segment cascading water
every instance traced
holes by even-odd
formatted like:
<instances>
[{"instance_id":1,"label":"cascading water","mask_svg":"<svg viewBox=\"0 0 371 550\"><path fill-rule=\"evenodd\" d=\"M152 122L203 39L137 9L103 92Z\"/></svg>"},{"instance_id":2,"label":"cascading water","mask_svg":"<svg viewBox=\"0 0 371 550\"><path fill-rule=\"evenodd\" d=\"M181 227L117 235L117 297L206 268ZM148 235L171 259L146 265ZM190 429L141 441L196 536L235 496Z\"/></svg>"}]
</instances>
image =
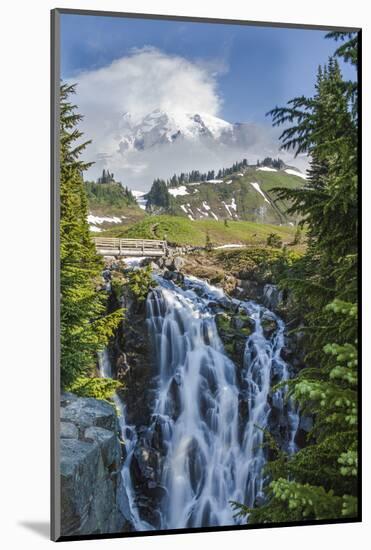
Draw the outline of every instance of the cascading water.
<instances>
[{"instance_id":1,"label":"cascading water","mask_svg":"<svg viewBox=\"0 0 371 550\"><path fill-rule=\"evenodd\" d=\"M229 301L235 306L244 308L254 321L255 329L246 342L241 389L238 384L236 366L227 356L218 334L213 311L209 306L211 302L228 301L223 291L197 279L189 277L185 279L185 290L161 278L157 278L158 285L147 301L148 320L159 378L158 397L154 412L155 421L160 424L165 448L162 482L167 491L162 503L162 529L236 524L230 504L231 499L253 507L258 497L262 498L264 481L262 471L266 459L263 447L263 430L267 427L271 407L269 400L273 368L277 382L288 379L287 364L279 357L284 341L284 322L268 312L277 324L275 335L269 340L264 335L261 319L267 309L252 302ZM299 417L290 404L284 404L284 388L273 394L274 407L283 415L285 409L288 416L287 450L294 451L294 440ZM239 402L242 396L248 402L248 414L241 431L241 419L239 415Z\"/></svg>"},{"instance_id":2,"label":"cascading water","mask_svg":"<svg viewBox=\"0 0 371 550\"><path fill-rule=\"evenodd\" d=\"M140 519L135 500L135 494L130 473L130 466L133 454L137 441L136 431L134 426L128 425L126 421L125 406L119 397L115 392L113 399L118 412L118 417L121 434L125 444L125 458L121 470L121 474L129 508L130 520L135 530L140 531L152 528L147 523ZM105 350L98 356L100 373L103 378L112 378L112 369L107 350Z\"/></svg>"},{"instance_id":3,"label":"cascading water","mask_svg":"<svg viewBox=\"0 0 371 550\"><path fill-rule=\"evenodd\" d=\"M157 382L157 393L152 415L152 425L147 427L149 446L153 433L160 434L162 459L158 476L164 495L158 503L160 520L156 528L166 529L237 524L238 520L234 516L230 501L237 501L252 507L263 499L265 452L263 447L264 429L270 427L271 417L274 411L280 431L284 433L282 446L290 453L295 452L295 437L300 417L291 402L285 402L285 387L271 393L272 382L283 382L289 378L288 367L280 355L284 344L284 322L266 308L255 303L232 300L224 295L223 291L193 277L186 277L182 289L170 281L156 276L157 285L147 298L147 321L153 353L154 378ZM242 367L237 367L227 355L217 331L215 315L217 309L227 307L231 310L242 309L253 321L254 329L247 339ZM117 395L114 401L121 411L120 422L126 450L122 474L128 497L134 530L145 530L155 527L142 520L136 503L137 499L131 478L130 465L138 440L134 426L127 426L125 419L125 408ZM270 338L264 334L263 320L267 317L276 324ZM111 376L107 353L101 357L101 371L103 376ZM245 402L245 414L241 414L241 402Z\"/></svg>"}]
</instances>

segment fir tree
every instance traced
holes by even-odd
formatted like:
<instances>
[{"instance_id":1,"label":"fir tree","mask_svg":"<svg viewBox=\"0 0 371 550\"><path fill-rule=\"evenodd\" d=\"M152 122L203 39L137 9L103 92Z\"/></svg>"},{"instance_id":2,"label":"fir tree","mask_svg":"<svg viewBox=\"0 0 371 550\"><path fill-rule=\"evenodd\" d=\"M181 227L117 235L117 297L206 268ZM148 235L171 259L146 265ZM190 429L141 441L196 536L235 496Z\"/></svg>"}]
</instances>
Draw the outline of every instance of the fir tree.
<instances>
[{"instance_id":1,"label":"fir tree","mask_svg":"<svg viewBox=\"0 0 371 550\"><path fill-rule=\"evenodd\" d=\"M357 513L357 408L357 149L358 121L355 106L357 102L357 83L344 81L336 57L342 56L347 61L357 63L357 35L331 33L331 37L345 41L325 67L318 70L315 94L312 98L301 97L290 101L287 107L274 109L271 113L274 125L289 124L281 136L284 150L293 149L296 154L307 152L312 157L307 185L296 190L276 189L278 198L291 200L290 212L300 215L307 230L308 248L304 256L290 268L281 284L292 292L306 324L306 366L289 385L289 395L299 404L302 414L310 414L314 419L314 426L307 438L306 445L292 457L275 448L276 458L266 466L271 481L267 488L267 503L250 511L238 503L233 504L240 514L249 516L249 522L272 522L355 517Z\"/></svg>"},{"instance_id":2,"label":"fir tree","mask_svg":"<svg viewBox=\"0 0 371 550\"><path fill-rule=\"evenodd\" d=\"M105 316L105 303L107 297L96 289L99 283L103 263L96 253L94 245L90 237L87 220L88 208L85 187L81 173L91 165L80 160L80 155L91 141L81 142L82 134L77 128L82 116L76 112L76 106L70 103L69 98L75 91L75 86L62 84L60 94L60 197L61 211L60 215L61 317L61 381L64 388L71 386L79 377L88 376L93 373L96 361L96 355L105 345L122 317L122 309Z\"/></svg>"}]
</instances>

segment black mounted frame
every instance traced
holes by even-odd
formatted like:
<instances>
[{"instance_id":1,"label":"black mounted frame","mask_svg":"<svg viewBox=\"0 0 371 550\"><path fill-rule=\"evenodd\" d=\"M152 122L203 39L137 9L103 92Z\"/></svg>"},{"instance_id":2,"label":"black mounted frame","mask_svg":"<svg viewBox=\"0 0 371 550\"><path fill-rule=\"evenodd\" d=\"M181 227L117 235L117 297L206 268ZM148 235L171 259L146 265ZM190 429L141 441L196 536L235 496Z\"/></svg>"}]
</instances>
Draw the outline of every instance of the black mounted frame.
<instances>
[{"instance_id":1,"label":"black mounted frame","mask_svg":"<svg viewBox=\"0 0 371 550\"><path fill-rule=\"evenodd\" d=\"M258 525L245 525L176 529L141 532L114 533L74 536L61 536L60 514L59 447L59 436L60 414L59 405L60 383L60 312L59 225L60 217L59 186L59 96L60 74L60 16L64 14L140 19L178 21L252 26L333 31L358 32L358 65L357 69L358 83L359 146L358 150L359 202L358 212L359 226L359 252L361 260L362 236L361 231L362 167L361 162L362 140L362 28L320 25L265 22L225 19L117 12L57 8L51 11L51 410L51 539L55 541L64 541L119 538L200 532L232 531L280 527L334 524L362 522L362 463L359 464L358 486L359 498L358 516L354 519L313 520L292 522L286 522ZM359 413L358 456L362 457L362 380L361 363L358 365L359 390L358 415ZM358 272L358 293L359 303L362 304L361 288L362 284L361 272ZM358 326L360 352L362 327L360 319Z\"/></svg>"}]
</instances>

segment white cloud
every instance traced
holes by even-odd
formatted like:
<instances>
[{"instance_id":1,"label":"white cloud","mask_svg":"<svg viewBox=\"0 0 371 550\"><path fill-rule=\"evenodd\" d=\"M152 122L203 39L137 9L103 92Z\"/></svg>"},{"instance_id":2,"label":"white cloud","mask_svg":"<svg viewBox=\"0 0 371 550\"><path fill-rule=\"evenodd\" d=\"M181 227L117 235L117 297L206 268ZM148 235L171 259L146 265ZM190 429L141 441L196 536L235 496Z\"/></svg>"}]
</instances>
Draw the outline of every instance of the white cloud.
<instances>
[{"instance_id":1,"label":"white cloud","mask_svg":"<svg viewBox=\"0 0 371 550\"><path fill-rule=\"evenodd\" d=\"M129 56L113 61L109 66L96 70L80 74L77 79L78 83L78 91L81 107L89 109L93 107L106 112L121 114L127 111L138 116L142 116L155 109L181 111L187 110L193 112L203 111L212 114L217 114L220 106L220 100L216 92L216 86L215 73L200 64L195 64L182 57L168 55L156 49L147 47L135 50Z\"/></svg>"},{"instance_id":2,"label":"white cloud","mask_svg":"<svg viewBox=\"0 0 371 550\"><path fill-rule=\"evenodd\" d=\"M82 73L76 77L78 106L85 117L84 126L86 132L91 131L96 141L101 141L104 135L103 144L108 145L111 139L115 137L113 133L119 129L120 119L125 112L130 112L134 118L139 118L156 109L176 111L203 112L217 114L221 103L216 91L215 71L208 70L205 66L193 63L182 57L168 55L154 48L146 47L134 50L130 55L114 61L108 66L95 70ZM102 150L103 154L109 152Z\"/></svg>"},{"instance_id":3,"label":"white cloud","mask_svg":"<svg viewBox=\"0 0 371 550\"><path fill-rule=\"evenodd\" d=\"M157 109L174 113L207 113L218 117L222 101L217 89L217 76L227 71L225 63L206 63L201 60L193 62L179 56L170 55L151 47L133 50L128 56L123 57L100 69L80 73L74 80L77 84L76 102L84 119L81 126L85 138L94 140L85 153L86 159L95 161L94 167L88 172L87 177L96 178L105 166L115 173L116 178L134 188L147 190L155 177L170 177L174 172L185 171L193 169L206 170L213 168L217 169L246 156L251 152L251 161L261 157L265 154L274 154L276 139L272 139L272 132L259 128L250 128L251 143L246 143L244 150L238 151L229 147L221 151L206 146L181 142L167 146L154 148L144 151L119 152L125 113L130 113L132 122L138 121L144 116Z\"/></svg>"}]
</instances>

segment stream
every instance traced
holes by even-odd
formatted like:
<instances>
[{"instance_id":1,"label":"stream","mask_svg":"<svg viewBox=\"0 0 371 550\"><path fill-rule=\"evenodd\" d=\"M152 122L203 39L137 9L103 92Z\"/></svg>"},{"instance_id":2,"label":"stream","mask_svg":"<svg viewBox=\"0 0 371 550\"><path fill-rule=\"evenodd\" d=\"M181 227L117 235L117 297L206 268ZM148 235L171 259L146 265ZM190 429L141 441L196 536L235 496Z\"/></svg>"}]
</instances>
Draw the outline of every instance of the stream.
<instances>
[{"instance_id":1,"label":"stream","mask_svg":"<svg viewBox=\"0 0 371 550\"><path fill-rule=\"evenodd\" d=\"M252 507L264 502L264 486L266 482L263 469L267 459L267 452L263 445L265 428L280 433L281 447L289 453L296 452L295 438L299 423L299 415L290 400L285 399L285 385L272 393L271 386L289 379L291 370L280 355L284 344L285 322L271 311L255 302L230 299L222 290L194 277L185 277L183 287L156 275L157 286L149 293L146 304L146 318L153 360L156 395L150 425L146 427L146 435L149 445L154 433L161 442L161 460L158 466L157 485L162 489L156 512L158 518L155 525L143 518L137 503L141 496L136 490L132 480L131 460L138 444L137 428L126 424L125 405L116 394L115 402L120 412L120 426L126 450L122 473L130 509L131 522L134 530L167 529L235 525L241 521L235 518L230 501L237 501ZM236 365L227 355L217 329L215 318L218 309L226 307L244 312L251 318L253 328L246 341L242 365ZM112 375L107 351L100 358L101 375L105 377ZM269 335L265 334L262 322L265 317L274 322L275 330Z\"/></svg>"}]
</instances>

